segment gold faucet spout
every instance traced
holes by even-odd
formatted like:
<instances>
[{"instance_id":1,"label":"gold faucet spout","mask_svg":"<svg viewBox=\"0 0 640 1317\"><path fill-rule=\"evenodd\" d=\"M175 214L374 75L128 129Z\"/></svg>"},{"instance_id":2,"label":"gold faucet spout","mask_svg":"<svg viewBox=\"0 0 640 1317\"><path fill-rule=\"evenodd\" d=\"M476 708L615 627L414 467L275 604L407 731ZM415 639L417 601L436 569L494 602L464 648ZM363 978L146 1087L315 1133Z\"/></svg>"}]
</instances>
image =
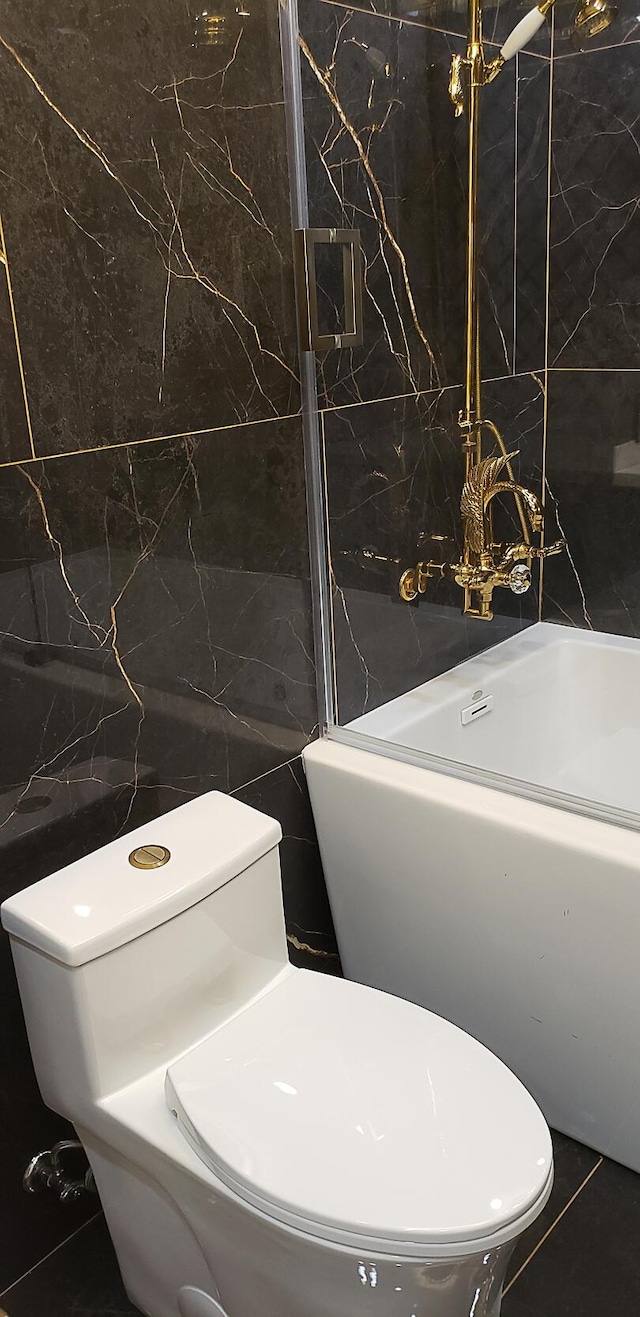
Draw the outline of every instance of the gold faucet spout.
<instances>
[{"instance_id":1,"label":"gold faucet spout","mask_svg":"<svg viewBox=\"0 0 640 1317\"><path fill-rule=\"evenodd\" d=\"M484 509L486 514L493 498L502 493L512 493L516 499L521 499L526 508L532 531L538 533L542 530L544 517L542 505L537 495L531 490L513 481L500 481L490 486L484 496Z\"/></svg>"}]
</instances>

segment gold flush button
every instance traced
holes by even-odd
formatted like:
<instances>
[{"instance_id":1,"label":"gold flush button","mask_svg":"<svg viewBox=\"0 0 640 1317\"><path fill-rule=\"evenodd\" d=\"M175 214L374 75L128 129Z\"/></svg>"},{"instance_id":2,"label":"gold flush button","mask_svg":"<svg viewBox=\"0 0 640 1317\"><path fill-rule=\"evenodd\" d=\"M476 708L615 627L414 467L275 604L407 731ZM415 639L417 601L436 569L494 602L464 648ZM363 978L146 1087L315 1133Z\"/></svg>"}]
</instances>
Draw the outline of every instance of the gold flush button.
<instances>
[{"instance_id":1,"label":"gold flush button","mask_svg":"<svg viewBox=\"0 0 640 1317\"><path fill-rule=\"evenodd\" d=\"M144 845L131 852L129 856L129 864L140 869L152 869L160 867L166 864L170 859L170 852L166 847L159 845Z\"/></svg>"}]
</instances>

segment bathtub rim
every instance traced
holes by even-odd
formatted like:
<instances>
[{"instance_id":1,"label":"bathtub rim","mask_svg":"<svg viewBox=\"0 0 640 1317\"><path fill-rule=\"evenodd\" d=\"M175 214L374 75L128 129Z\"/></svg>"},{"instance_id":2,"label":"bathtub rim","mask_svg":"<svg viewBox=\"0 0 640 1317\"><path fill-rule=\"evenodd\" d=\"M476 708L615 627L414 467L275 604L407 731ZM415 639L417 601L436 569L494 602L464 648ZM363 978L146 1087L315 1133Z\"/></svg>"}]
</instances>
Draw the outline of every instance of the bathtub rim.
<instances>
[{"instance_id":1,"label":"bathtub rim","mask_svg":"<svg viewBox=\"0 0 640 1317\"><path fill-rule=\"evenodd\" d=\"M447 799L451 800L451 784L455 782L464 793L482 791L485 810L494 806L493 793L509 797L538 810L577 817L586 822L634 833L640 832L640 814L506 776L485 768L477 768L421 750L409 748L331 723L321 736L307 745L302 752L303 763L317 758L320 747L339 745L379 761L392 762L410 769L418 768L429 775L428 787L433 791L435 778L443 778L449 785ZM335 757L322 755L321 762L339 764ZM475 796L469 793L468 804L471 809L476 807ZM347 759L345 763L357 771L357 761ZM523 825L527 816L522 813L518 824ZM458 795L455 803L460 804L462 798ZM552 820L547 819L546 832ZM537 816L531 813L532 824ZM363 763L362 771L367 774Z\"/></svg>"}]
</instances>

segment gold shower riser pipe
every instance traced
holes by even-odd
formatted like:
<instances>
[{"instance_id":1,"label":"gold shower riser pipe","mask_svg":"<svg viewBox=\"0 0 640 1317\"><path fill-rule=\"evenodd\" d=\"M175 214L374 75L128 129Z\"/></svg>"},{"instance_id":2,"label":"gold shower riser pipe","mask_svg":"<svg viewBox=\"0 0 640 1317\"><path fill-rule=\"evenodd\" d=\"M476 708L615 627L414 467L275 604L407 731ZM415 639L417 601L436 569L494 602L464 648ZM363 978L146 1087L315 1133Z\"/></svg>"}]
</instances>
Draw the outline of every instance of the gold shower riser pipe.
<instances>
[{"instance_id":1,"label":"gold shower riser pipe","mask_svg":"<svg viewBox=\"0 0 640 1317\"><path fill-rule=\"evenodd\" d=\"M500 431L492 422L482 420L481 337L480 324L478 229L478 197L480 114L481 91L486 81L483 41L481 0L469 0L467 59L469 63L468 92L467 219L465 359L465 403L462 422L465 433L465 479L469 478L471 468L482 459L482 429L486 428L490 430L503 455L507 458L507 450ZM515 500L524 543L530 543L530 531L521 498L517 496ZM508 460L506 468L510 481L516 481L512 466ZM465 546L464 561L469 562L469 553ZM545 0L548 8L554 0Z\"/></svg>"},{"instance_id":2,"label":"gold shower riser pipe","mask_svg":"<svg viewBox=\"0 0 640 1317\"><path fill-rule=\"evenodd\" d=\"M516 481L511 460L517 453L509 453L497 425L483 417L482 403L479 244L478 219L479 142L481 92L538 31L555 0L543 0L518 22L496 56L486 62L483 45L481 0L468 0L468 37L465 56L453 54L448 91L457 117L466 110L468 118L467 157L467 219L464 399L458 418L465 458L465 477L460 503L464 531L463 546L459 561L425 560L401 573L399 595L408 602L425 593L429 580L435 577L454 580L464 591L464 614L491 621L493 590L507 587L519 596L531 587L533 562L564 550L564 539L548 546L533 543L532 534L543 535L543 503L536 493ZM495 541L492 511L493 498L507 493L514 497L521 531L520 541L503 544ZM589 23L607 23L616 11L608 0L580 0ZM483 430L489 430L500 452L482 459ZM504 470L509 480L499 478Z\"/></svg>"},{"instance_id":3,"label":"gold shower riser pipe","mask_svg":"<svg viewBox=\"0 0 640 1317\"><path fill-rule=\"evenodd\" d=\"M465 434L466 476L481 454L481 434L479 424L481 417L481 395L479 329L478 268L478 218L477 210L480 95L483 76L482 33L482 16L479 0L470 0L470 22L467 58L469 62L468 91L467 213L466 321L465 328L465 403L462 421Z\"/></svg>"}]
</instances>

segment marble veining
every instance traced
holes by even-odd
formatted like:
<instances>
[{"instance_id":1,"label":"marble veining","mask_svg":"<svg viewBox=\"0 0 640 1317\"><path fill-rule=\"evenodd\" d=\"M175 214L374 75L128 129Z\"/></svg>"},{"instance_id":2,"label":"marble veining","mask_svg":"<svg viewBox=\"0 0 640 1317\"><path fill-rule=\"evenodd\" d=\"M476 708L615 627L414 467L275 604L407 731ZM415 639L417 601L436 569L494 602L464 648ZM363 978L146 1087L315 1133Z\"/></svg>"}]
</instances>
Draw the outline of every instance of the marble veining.
<instances>
[{"instance_id":1,"label":"marble veining","mask_svg":"<svg viewBox=\"0 0 640 1317\"><path fill-rule=\"evenodd\" d=\"M465 236L465 123L455 119L447 91L451 53L462 48L460 41L446 33L395 22L317 0L305 0L301 10L301 39L310 216L312 225L360 228L365 258L364 347L325 355L319 362L320 398L327 406L457 384L462 378ZM486 374L511 374L514 368L515 272L514 268L516 113L515 61L490 89L482 136L481 207L481 270ZM327 305L336 301L340 291L331 283L325 291Z\"/></svg>"},{"instance_id":2,"label":"marble veining","mask_svg":"<svg viewBox=\"0 0 640 1317\"><path fill-rule=\"evenodd\" d=\"M349 7L379 14L402 22L420 25L430 28L466 36L467 26L467 9L466 0L359 0ZM515 0L489 0L483 7L484 32L487 41L502 43L526 9L526 4ZM550 28L544 28L533 40L532 47L541 56L548 57L550 53ZM570 0L558 0L558 7L569 13ZM322 3L334 3L338 0L318 0Z\"/></svg>"},{"instance_id":3,"label":"marble veining","mask_svg":"<svg viewBox=\"0 0 640 1317\"><path fill-rule=\"evenodd\" d=\"M635 637L640 635L640 558L637 532L640 521L640 396L640 372L551 371L549 387L549 430L547 444L547 477L550 490L558 503L558 517L568 541L569 553L544 565L544 619Z\"/></svg>"},{"instance_id":4,"label":"marble veining","mask_svg":"<svg viewBox=\"0 0 640 1317\"><path fill-rule=\"evenodd\" d=\"M295 420L220 433L206 440L184 440L89 454L42 466L4 468L0 479L4 568L0 655L13 694L4 713L10 725L18 691L22 708L30 707L31 752L23 751L25 780L97 753L131 763L131 790L135 794L137 761L153 765L173 803L209 785L227 789L244 780L249 761L254 775L299 752L315 723L315 694L304 537L304 498ZM10 783L16 779L14 753L4 769Z\"/></svg>"},{"instance_id":5,"label":"marble veining","mask_svg":"<svg viewBox=\"0 0 640 1317\"><path fill-rule=\"evenodd\" d=\"M244 13L222 0L214 44L199 10L128 0L109 10L82 0L6 1L0 25L0 465L0 528L0 646L2 895L197 793L217 786L282 820L282 868L290 954L297 963L335 973L340 967L298 753L317 728L282 82L275 3ZM517 477L547 497L549 534L566 533L568 553L545 564L543 581L520 599L500 590L492 625L461 617L459 591L442 581L415 608L399 601L397 575L439 533L458 548L462 460L457 422L463 367L465 121L456 121L446 95L450 55L464 46L465 7L452 0L371 0L354 5L300 0L310 223L361 228L366 269L364 348L327 355L317 363L328 496L334 639L340 721L345 722L527 626L538 617L640 635L637 295L634 244L637 224L636 21L625 6L618 27L579 55L569 38L570 4L557 0L550 267L546 270L550 73L548 28L488 91L482 136L481 239L486 411L520 455ZM0 959L4 1007L0 1047L12 1093L1 1088L3 1181L0 1283L3 1290L85 1218L61 1222L53 1205L22 1197L18 1177L30 1153L64 1131L38 1099L5 943ZM487 4L485 34L500 43L528 5ZM323 315L340 317L340 283L330 262L320 272ZM500 534L513 535L513 507L506 501L497 514ZM104 1310L128 1312L127 1299L105 1287ZM552 316L546 341L547 273Z\"/></svg>"},{"instance_id":6,"label":"marble veining","mask_svg":"<svg viewBox=\"0 0 640 1317\"><path fill-rule=\"evenodd\" d=\"M292 962L301 967L332 974L340 974L340 962L323 875L315 828L301 759L297 758L234 792L245 803L277 818L281 823L283 835L280 847L280 857L289 953Z\"/></svg>"},{"instance_id":7,"label":"marble veining","mask_svg":"<svg viewBox=\"0 0 640 1317\"><path fill-rule=\"evenodd\" d=\"M117 447L0 468L0 714L3 729L0 776L1 899L206 789L236 790L252 782L254 803L286 821L286 893L293 949L302 962L337 968L332 928L300 767L289 767L315 729L317 719L300 423L291 418L221 430L204 436ZM0 1047L5 1083L0 1085L3 1225L0 1235L0 1286L5 1289L75 1228L96 1205L90 1201L69 1212L52 1199L27 1197L21 1189L21 1174L33 1153L69 1133L67 1126L43 1107L33 1074L7 939L0 939L0 980L3 1002Z\"/></svg>"},{"instance_id":8,"label":"marble veining","mask_svg":"<svg viewBox=\"0 0 640 1317\"><path fill-rule=\"evenodd\" d=\"M534 57L528 52L522 52L517 58L517 95L515 235L514 373L543 370L546 359L546 324L549 157L550 63Z\"/></svg>"},{"instance_id":9,"label":"marble veining","mask_svg":"<svg viewBox=\"0 0 640 1317\"><path fill-rule=\"evenodd\" d=\"M433 581L417 605L403 603L397 594L401 570L444 546L430 544L430 536L445 536L444 553L453 560L461 551L459 503L464 467L456 421L462 391L458 388L325 412L324 418L335 651L339 717L342 723L423 682L538 618L537 572L531 592L518 598L505 589L495 593L495 621L489 624L461 616L459 588L447 581ZM487 382L485 388L486 408L501 429L510 451L519 450L515 478L541 493L544 398L544 379L534 374ZM499 537L513 539L519 529L510 499L496 509L496 530Z\"/></svg>"},{"instance_id":10,"label":"marble veining","mask_svg":"<svg viewBox=\"0 0 640 1317\"><path fill-rule=\"evenodd\" d=\"M291 953L299 962L336 973L339 964L299 755L317 724L285 123L277 4L239 7L222 0L215 13L162 0L126 0L111 8L78 0L6 1L0 21L0 702L3 732L0 756L0 897L5 897L206 789L236 791L283 822L283 872ZM1 1179L0 1290L6 1291L96 1211L93 1199L63 1210L53 1197L24 1195L20 1179L29 1157L71 1131L41 1104L33 1071L6 937L0 941ZM54 1301L79 1308L61 1274ZM124 1296L104 1300L105 1311L129 1311ZM86 1304L96 1298L96 1272L87 1275Z\"/></svg>"},{"instance_id":11,"label":"marble veining","mask_svg":"<svg viewBox=\"0 0 640 1317\"><path fill-rule=\"evenodd\" d=\"M225 10L219 44L209 45L188 7L177 11L164 0L154 4L126 2L109 11L66 0L63 13L40 0L27 7L8 0L0 28L0 208L11 259L11 273L34 446L38 456L294 413L299 409L285 138L276 5L243 15ZM25 443L12 431L10 454L30 456Z\"/></svg>"},{"instance_id":12,"label":"marble veining","mask_svg":"<svg viewBox=\"0 0 640 1317\"><path fill-rule=\"evenodd\" d=\"M638 181L639 142L637 134L638 92L636 44L590 50L579 57L558 60L554 80L550 277L550 364L565 368L638 368L640 346L640 280L636 257L640 228Z\"/></svg>"},{"instance_id":13,"label":"marble veining","mask_svg":"<svg viewBox=\"0 0 640 1317\"><path fill-rule=\"evenodd\" d=\"M365 260L364 345L360 348L324 353L317 362L321 405L334 406L450 386L462 382L466 222L466 123L455 119L447 90L451 54L464 48L456 35L319 0L302 0L300 41L303 82L310 223L318 227L358 227ZM546 265L549 63L530 53L509 65L486 93L481 133L480 210L481 291L485 374L492 378L543 367ZM319 278L326 330L339 327L342 284L337 270L321 268Z\"/></svg>"}]
</instances>

